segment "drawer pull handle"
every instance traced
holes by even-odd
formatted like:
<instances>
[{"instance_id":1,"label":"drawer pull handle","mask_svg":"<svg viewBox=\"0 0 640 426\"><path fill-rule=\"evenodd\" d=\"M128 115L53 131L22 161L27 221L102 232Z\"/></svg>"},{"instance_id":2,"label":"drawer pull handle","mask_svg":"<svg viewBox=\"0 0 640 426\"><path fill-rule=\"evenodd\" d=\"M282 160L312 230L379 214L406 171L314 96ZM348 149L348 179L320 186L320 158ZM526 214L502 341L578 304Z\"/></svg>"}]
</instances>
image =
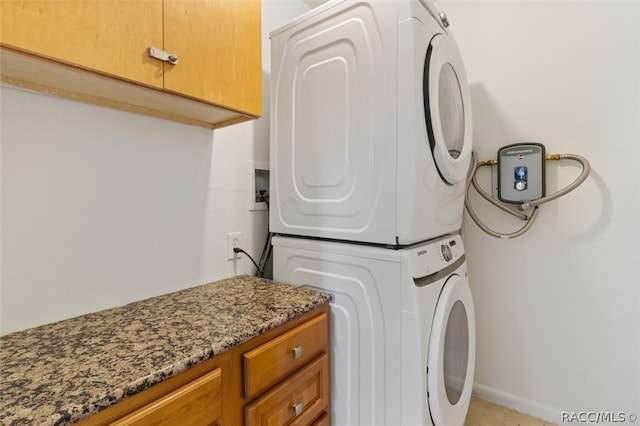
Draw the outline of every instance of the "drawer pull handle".
<instances>
[{"instance_id":1,"label":"drawer pull handle","mask_svg":"<svg viewBox=\"0 0 640 426\"><path fill-rule=\"evenodd\" d=\"M302 346L297 346L292 349L292 351L295 359L296 359L300 358L302 355Z\"/></svg>"},{"instance_id":2,"label":"drawer pull handle","mask_svg":"<svg viewBox=\"0 0 640 426\"><path fill-rule=\"evenodd\" d=\"M301 403L297 403L293 405L293 408L296 416L298 416L302 413L303 409L303 404Z\"/></svg>"}]
</instances>

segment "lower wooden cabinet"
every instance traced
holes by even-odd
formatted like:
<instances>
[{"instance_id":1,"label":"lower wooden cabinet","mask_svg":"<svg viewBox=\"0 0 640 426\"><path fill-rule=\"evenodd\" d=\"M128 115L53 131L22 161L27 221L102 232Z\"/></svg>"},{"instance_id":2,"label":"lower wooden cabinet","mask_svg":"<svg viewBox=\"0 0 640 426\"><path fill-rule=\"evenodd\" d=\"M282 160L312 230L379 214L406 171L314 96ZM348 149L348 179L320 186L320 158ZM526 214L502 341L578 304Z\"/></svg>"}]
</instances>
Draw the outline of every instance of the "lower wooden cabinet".
<instances>
[{"instance_id":1,"label":"lower wooden cabinet","mask_svg":"<svg viewBox=\"0 0 640 426\"><path fill-rule=\"evenodd\" d=\"M223 426L282 426L286 425L305 426L330 426L330 382L329 307L328 303L239 345L180 374L155 385L133 396L78 422L78 425L97 425L138 426L148 425Z\"/></svg>"},{"instance_id":2,"label":"lower wooden cabinet","mask_svg":"<svg viewBox=\"0 0 640 426\"><path fill-rule=\"evenodd\" d=\"M122 418L112 423L116 426L179 425L187 426L214 425L221 419L222 412L221 393L221 368L216 369L191 382Z\"/></svg>"},{"instance_id":3,"label":"lower wooden cabinet","mask_svg":"<svg viewBox=\"0 0 640 426\"><path fill-rule=\"evenodd\" d=\"M309 425L325 413L329 405L329 369L328 354L323 354L270 390L263 396L245 407L245 426L256 426L267 425L271 426L286 425Z\"/></svg>"},{"instance_id":4,"label":"lower wooden cabinet","mask_svg":"<svg viewBox=\"0 0 640 426\"><path fill-rule=\"evenodd\" d=\"M244 372L244 394L246 399L254 399L245 408L245 426L309 425L328 410L330 394L329 381L329 318L327 313L321 313L308 321L244 354L243 358Z\"/></svg>"},{"instance_id":5,"label":"lower wooden cabinet","mask_svg":"<svg viewBox=\"0 0 640 426\"><path fill-rule=\"evenodd\" d=\"M327 411L318 418L313 422L311 426L330 426L330 415Z\"/></svg>"},{"instance_id":6,"label":"lower wooden cabinet","mask_svg":"<svg viewBox=\"0 0 640 426\"><path fill-rule=\"evenodd\" d=\"M329 343L329 335L324 331L328 329L328 315L323 313L293 329L279 336L243 355L244 373L244 395L248 400L283 379L288 375L327 350Z\"/></svg>"}]
</instances>

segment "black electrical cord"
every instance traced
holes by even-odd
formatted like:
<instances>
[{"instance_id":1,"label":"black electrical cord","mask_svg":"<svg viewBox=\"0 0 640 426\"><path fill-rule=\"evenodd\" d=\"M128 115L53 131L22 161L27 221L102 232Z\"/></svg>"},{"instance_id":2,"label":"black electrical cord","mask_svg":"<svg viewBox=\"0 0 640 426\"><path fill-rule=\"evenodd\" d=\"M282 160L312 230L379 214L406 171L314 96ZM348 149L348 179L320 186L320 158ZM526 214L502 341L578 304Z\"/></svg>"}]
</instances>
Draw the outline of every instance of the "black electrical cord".
<instances>
[{"instance_id":1,"label":"black electrical cord","mask_svg":"<svg viewBox=\"0 0 640 426\"><path fill-rule=\"evenodd\" d=\"M264 277L265 272L267 267L267 265L270 259L271 247L271 238L273 234L270 232L268 232L264 247L262 253L259 263L260 267L257 272L255 276Z\"/></svg>"},{"instance_id":2,"label":"black electrical cord","mask_svg":"<svg viewBox=\"0 0 640 426\"><path fill-rule=\"evenodd\" d=\"M269 200L268 196L265 196L265 192L261 191L259 194L260 197L265 203L267 209L269 212Z\"/></svg>"},{"instance_id":3,"label":"black electrical cord","mask_svg":"<svg viewBox=\"0 0 640 426\"><path fill-rule=\"evenodd\" d=\"M247 252L240 248L236 247L233 248L234 253L242 253L244 254L250 259L257 269L257 272L260 272L260 269L258 265L255 261Z\"/></svg>"},{"instance_id":4,"label":"black electrical cord","mask_svg":"<svg viewBox=\"0 0 640 426\"><path fill-rule=\"evenodd\" d=\"M256 272L255 276L260 277L264 277L268 265L270 261L272 251L271 240L273 234L268 231L260 260L258 269ZM269 200L268 196L265 196L265 192L261 191L259 194L261 198L265 203L268 212L269 210Z\"/></svg>"},{"instance_id":5,"label":"black electrical cord","mask_svg":"<svg viewBox=\"0 0 640 426\"><path fill-rule=\"evenodd\" d=\"M247 252L240 248L236 247L233 249L234 253L242 253L246 255L252 262L256 268L255 276L263 278L265 273L272 254L271 238L273 234L268 231L267 236L260 260L259 264L255 262L255 261ZM259 194L266 205L268 211L269 209L269 202L267 197L262 192Z\"/></svg>"}]
</instances>

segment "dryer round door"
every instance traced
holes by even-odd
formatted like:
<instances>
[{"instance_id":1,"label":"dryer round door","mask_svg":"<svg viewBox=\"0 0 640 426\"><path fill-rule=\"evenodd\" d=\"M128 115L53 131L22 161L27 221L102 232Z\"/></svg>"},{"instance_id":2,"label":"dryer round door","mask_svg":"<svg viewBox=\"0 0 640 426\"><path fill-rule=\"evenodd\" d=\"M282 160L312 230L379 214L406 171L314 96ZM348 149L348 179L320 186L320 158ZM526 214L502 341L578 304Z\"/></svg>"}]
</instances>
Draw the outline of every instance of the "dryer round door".
<instances>
[{"instance_id":1,"label":"dryer round door","mask_svg":"<svg viewBox=\"0 0 640 426\"><path fill-rule=\"evenodd\" d=\"M455 274L448 278L440 295L437 304L429 342L427 365L427 373L428 405L435 425L463 425L469 407L475 366L475 321L473 303L467 279Z\"/></svg>"},{"instance_id":2,"label":"dryer round door","mask_svg":"<svg viewBox=\"0 0 640 426\"><path fill-rule=\"evenodd\" d=\"M437 34L431 40L426 53L423 75L423 99L426 124L430 147L437 169L442 179L448 184L453 185L465 180L470 163L472 147L472 119L470 93L462 59L455 40L447 34Z\"/></svg>"}]
</instances>

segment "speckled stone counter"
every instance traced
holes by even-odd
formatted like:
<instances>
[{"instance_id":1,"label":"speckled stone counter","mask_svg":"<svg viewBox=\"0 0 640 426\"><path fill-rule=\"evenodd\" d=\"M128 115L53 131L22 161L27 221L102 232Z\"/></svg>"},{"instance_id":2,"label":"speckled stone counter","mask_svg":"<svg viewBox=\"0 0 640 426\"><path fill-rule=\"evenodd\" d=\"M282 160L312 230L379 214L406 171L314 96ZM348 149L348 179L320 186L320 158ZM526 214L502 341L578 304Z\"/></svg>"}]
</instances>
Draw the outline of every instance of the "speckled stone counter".
<instances>
[{"instance_id":1,"label":"speckled stone counter","mask_svg":"<svg viewBox=\"0 0 640 426\"><path fill-rule=\"evenodd\" d=\"M11 334L0 338L0 425L59 425L68 424L88 416L229 349L329 301L331 296L311 290L248 276L239 276L91 314Z\"/></svg>"}]
</instances>

